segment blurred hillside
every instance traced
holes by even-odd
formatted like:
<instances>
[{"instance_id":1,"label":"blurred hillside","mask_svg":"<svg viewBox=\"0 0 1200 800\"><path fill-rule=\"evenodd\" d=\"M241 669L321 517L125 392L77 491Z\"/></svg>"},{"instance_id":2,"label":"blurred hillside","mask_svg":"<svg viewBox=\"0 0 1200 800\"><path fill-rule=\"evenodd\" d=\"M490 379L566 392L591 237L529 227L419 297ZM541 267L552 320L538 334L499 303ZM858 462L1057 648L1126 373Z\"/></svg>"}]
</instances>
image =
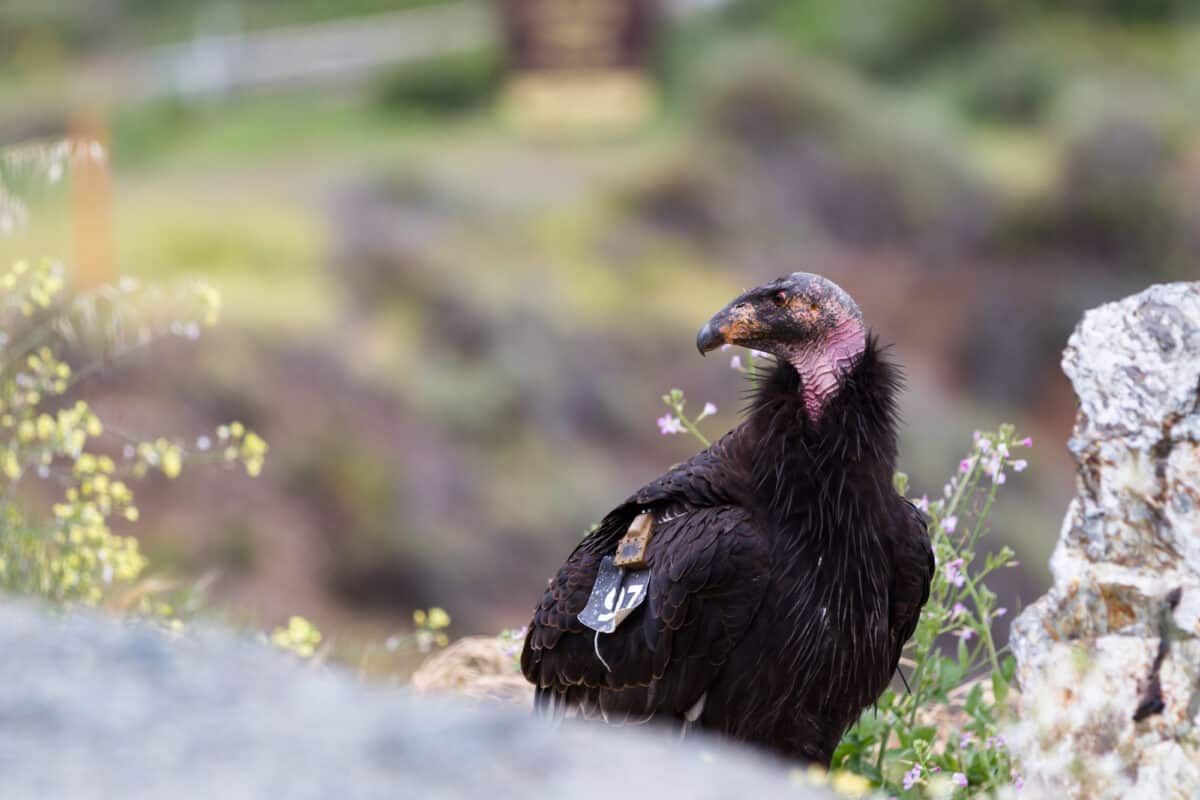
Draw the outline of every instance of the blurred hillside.
<instances>
[{"instance_id":1,"label":"blurred hillside","mask_svg":"<svg viewBox=\"0 0 1200 800\"><path fill-rule=\"evenodd\" d=\"M206 42L279 31L332 32L406 24L405 1L185 3L10 2L0 14L0 134L10 141L68 133L86 109L108 133L113 174L113 239L120 274L163 283L204 275L224 292L228 320L216 338L172 346L103 374L83 388L107 418L137 432L199 431L239 417L272 442L267 471L253 484L208 474L186 495L165 481L142 492L145 544L155 562L179 576L214 575L213 601L240 618L271 623L300 612L348 640L385 633L417 607L445 605L462 633L521 625L543 582L591 522L694 445L656 432L661 393L674 385L721 408L710 433L734 425L744 383L726 359L695 356L695 328L739 290L795 269L824 273L848 288L909 374L902 459L918 494L937 495L974 429L1010 419L1035 439L1031 471L1011 480L997 516L998 533L1018 549L1029 584L1000 587L1007 596L1033 598L1072 485L1064 446L1075 408L1058 357L1083 309L1158 281L1195 277L1200 245L1200 19L1183 0L833 2L746 0L666 18L652 57L660 109L645 125L618 135L547 138L518 133L497 113L506 62L498 24L485 7L474 7L495 26L433 54L404 55L332 78L239 88L235 73L216 90L93 88L163 46L208 53ZM0 240L0 257L51 255L74 261L73 181L43 187L9 172L5 185L29 204L29 225Z\"/></svg>"}]
</instances>

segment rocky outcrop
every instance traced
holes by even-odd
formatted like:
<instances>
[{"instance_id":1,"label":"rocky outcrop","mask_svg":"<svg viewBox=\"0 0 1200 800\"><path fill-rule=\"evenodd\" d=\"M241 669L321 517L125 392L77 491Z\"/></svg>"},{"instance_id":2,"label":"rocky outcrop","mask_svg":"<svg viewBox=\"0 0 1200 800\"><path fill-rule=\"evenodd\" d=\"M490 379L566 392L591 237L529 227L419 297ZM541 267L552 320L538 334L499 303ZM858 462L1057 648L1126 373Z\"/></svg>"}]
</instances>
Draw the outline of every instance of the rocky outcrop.
<instances>
[{"instance_id":1,"label":"rocky outcrop","mask_svg":"<svg viewBox=\"0 0 1200 800\"><path fill-rule=\"evenodd\" d=\"M1069 341L1062 364L1079 397L1080 408L1070 447L1078 462L1077 495L1069 507L1051 563L1053 587L1015 621L1011 640L1022 690L1022 717L1012 739L1034 796L1085 798L1190 798L1200 796L1200 310L1200 282L1156 286L1127 299L1088 312Z\"/></svg>"},{"instance_id":2,"label":"rocky outcrop","mask_svg":"<svg viewBox=\"0 0 1200 800\"><path fill-rule=\"evenodd\" d=\"M155 630L88 615L51 616L28 607L0 605L0 795L9 800L44 798L149 798L243 800L270 798L370 798L438 800L559 798L609 800L615 797L776 798L803 800L826 796L823 791L793 784L784 767L707 740L677 741L647 732L544 725L523 709L498 705L476 706L417 697L406 692L365 686L344 673L303 663L258 644L204 629L175 638Z\"/></svg>"}]
</instances>

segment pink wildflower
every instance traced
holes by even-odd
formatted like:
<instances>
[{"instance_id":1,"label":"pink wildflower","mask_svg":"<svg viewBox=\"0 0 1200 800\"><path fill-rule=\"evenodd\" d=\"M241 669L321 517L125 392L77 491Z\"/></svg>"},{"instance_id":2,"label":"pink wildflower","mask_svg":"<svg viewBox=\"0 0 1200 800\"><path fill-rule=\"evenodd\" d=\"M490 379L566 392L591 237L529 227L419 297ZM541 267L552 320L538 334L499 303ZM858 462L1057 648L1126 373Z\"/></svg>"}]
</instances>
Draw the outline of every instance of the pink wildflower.
<instances>
[{"instance_id":1,"label":"pink wildflower","mask_svg":"<svg viewBox=\"0 0 1200 800\"><path fill-rule=\"evenodd\" d=\"M942 527L945 533L954 533L956 529L958 520L956 515L952 515L945 517L942 521Z\"/></svg>"},{"instance_id":2,"label":"pink wildflower","mask_svg":"<svg viewBox=\"0 0 1200 800\"><path fill-rule=\"evenodd\" d=\"M1012 467L1015 472L1021 472L1025 470L1028 466L1028 462L1023 459L1017 459L1012 462Z\"/></svg>"},{"instance_id":3,"label":"pink wildflower","mask_svg":"<svg viewBox=\"0 0 1200 800\"><path fill-rule=\"evenodd\" d=\"M952 776L952 781L960 787L964 787L968 786L968 780L964 773L956 772Z\"/></svg>"},{"instance_id":4,"label":"pink wildflower","mask_svg":"<svg viewBox=\"0 0 1200 800\"><path fill-rule=\"evenodd\" d=\"M1033 441L1032 437L1028 436L1019 442L1020 445L1027 448L1031 448L1033 445Z\"/></svg>"},{"instance_id":5,"label":"pink wildflower","mask_svg":"<svg viewBox=\"0 0 1200 800\"><path fill-rule=\"evenodd\" d=\"M959 558L945 565L945 574L948 582L957 587L961 587L965 581L965 576L960 572L960 568L963 564L963 559Z\"/></svg>"},{"instance_id":6,"label":"pink wildflower","mask_svg":"<svg viewBox=\"0 0 1200 800\"><path fill-rule=\"evenodd\" d=\"M669 413L659 418L656 421L662 435L683 433L685 430L680 421L676 416Z\"/></svg>"}]
</instances>

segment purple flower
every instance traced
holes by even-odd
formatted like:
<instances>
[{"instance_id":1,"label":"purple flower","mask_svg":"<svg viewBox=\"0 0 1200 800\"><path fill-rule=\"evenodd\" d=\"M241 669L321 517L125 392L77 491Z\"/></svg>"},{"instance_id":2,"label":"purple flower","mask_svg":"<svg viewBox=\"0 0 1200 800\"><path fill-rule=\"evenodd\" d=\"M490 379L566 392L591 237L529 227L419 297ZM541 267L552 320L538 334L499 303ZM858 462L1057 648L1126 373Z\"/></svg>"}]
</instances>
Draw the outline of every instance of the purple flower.
<instances>
[{"instance_id":1,"label":"purple flower","mask_svg":"<svg viewBox=\"0 0 1200 800\"><path fill-rule=\"evenodd\" d=\"M706 402L701 412L700 418L711 416L716 414L718 410L716 405L711 402Z\"/></svg>"},{"instance_id":2,"label":"purple flower","mask_svg":"<svg viewBox=\"0 0 1200 800\"><path fill-rule=\"evenodd\" d=\"M903 780L903 785L906 790L911 789L915 783L919 780L921 772L921 768L920 764L914 764L911 770L904 775Z\"/></svg>"},{"instance_id":3,"label":"purple flower","mask_svg":"<svg viewBox=\"0 0 1200 800\"><path fill-rule=\"evenodd\" d=\"M960 461L959 467L959 471L964 473L968 472L972 469L974 462L974 458L965 458Z\"/></svg>"},{"instance_id":4,"label":"purple flower","mask_svg":"<svg viewBox=\"0 0 1200 800\"><path fill-rule=\"evenodd\" d=\"M1019 790L1023 788L1023 778L1015 768L1010 771L1010 776L1014 789Z\"/></svg>"},{"instance_id":5,"label":"purple flower","mask_svg":"<svg viewBox=\"0 0 1200 800\"><path fill-rule=\"evenodd\" d=\"M1025 470L1028 466L1028 462L1023 459L1017 459L1012 462L1012 467L1015 472L1021 472Z\"/></svg>"},{"instance_id":6,"label":"purple flower","mask_svg":"<svg viewBox=\"0 0 1200 800\"><path fill-rule=\"evenodd\" d=\"M975 636L975 631L969 628L965 628L956 632L956 635L965 642L969 641Z\"/></svg>"},{"instance_id":7,"label":"purple flower","mask_svg":"<svg viewBox=\"0 0 1200 800\"><path fill-rule=\"evenodd\" d=\"M933 773L938 773L942 771L942 767L935 765L930 768L930 772Z\"/></svg>"},{"instance_id":8,"label":"purple flower","mask_svg":"<svg viewBox=\"0 0 1200 800\"><path fill-rule=\"evenodd\" d=\"M965 748L971 745L973 741L973 734L970 732L965 732L960 735L960 748Z\"/></svg>"},{"instance_id":9,"label":"purple flower","mask_svg":"<svg viewBox=\"0 0 1200 800\"><path fill-rule=\"evenodd\" d=\"M659 418L656 421L662 435L676 434L684 432L685 430L680 421L676 416L669 413Z\"/></svg>"},{"instance_id":10,"label":"purple flower","mask_svg":"<svg viewBox=\"0 0 1200 800\"><path fill-rule=\"evenodd\" d=\"M927 495L923 495L920 499L914 503L915 507L919 510L925 513L929 513L929 501Z\"/></svg>"},{"instance_id":11,"label":"purple flower","mask_svg":"<svg viewBox=\"0 0 1200 800\"><path fill-rule=\"evenodd\" d=\"M1033 445L1033 441L1032 437L1028 436L1022 440L1017 444L1030 449Z\"/></svg>"},{"instance_id":12,"label":"purple flower","mask_svg":"<svg viewBox=\"0 0 1200 800\"><path fill-rule=\"evenodd\" d=\"M956 602L952 608L951 613L951 619L956 618L967 612L967 608L960 602Z\"/></svg>"},{"instance_id":13,"label":"purple flower","mask_svg":"<svg viewBox=\"0 0 1200 800\"><path fill-rule=\"evenodd\" d=\"M999 607L992 613L996 617L1002 617L1007 613L1007 609L1004 607Z\"/></svg>"},{"instance_id":14,"label":"purple flower","mask_svg":"<svg viewBox=\"0 0 1200 800\"><path fill-rule=\"evenodd\" d=\"M998 444L996 449L997 453L1000 457L1007 458L1009 454L1009 449L1005 443L1002 442Z\"/></svg>"},{"instance_id":15,"label":"purple flower","mask_svg":"<svg viewBox=\"0 0 1200 800\"><path fill-rule=\"evenodd\" d=\"M952 776L952 781L960 787L964 787L968 786L968 781L966 775L960 772L955 772Z\"/></svg>"},{"instance_id":16,"label":"purple flower","mask_svg":"<svg viewBox=\"0 0 1200 800\"><path fill-rule=\"evenodd\" d=\"M1006 483L1007 478L1005 473L1001 471L995 475L994 480L997 485L1002 485Z\"/></svg>"},{"instance_id":17,"label":"purple flower","mask_svg":"<svg viewBox=\"0 0 1200 800\"><path fill-rule=\"evenodd\" d=\"M957 587L961 587L965 581L965 576L959 571L963 563L963 559L959 558L945 565L945 575L948 582Z\"/></svg>"},{"instance_id":18,"label":"purple flower","mask_svg":"<svg viewBox=\"0 0 1200 800\"><path fill-rule=\"evenodd\" d=\"M989 736L986 742L987 749L1000 749L1005 747L1006 743L1004 737L1001 735Z\"/></svg>"},{"instance_id":19,"label":"purple flower","mask_svg":"<svg viewBox=\"0 0 1200 800\"><path fill-rule=\"evenodd\" d=\"M941 523L944 532L949 533L954 533L956 529L958 520L956 515L952 515L944 518ZM959 563L961 563L960 559Z\"/></svg>"},{"instance_id":20,"label":"purple flower","mask_svg":"<svg viewBox=\"0 0 1200 800\"><path fill-rule=\"evenodd\" d=\"M995 454L989 459L987 464L984 469L985 473L994 477L1001 472L1003 465L1001 457L997 454Z\"/></svg>"},{"instance_id":21,"label":"purple flower","mask_svg":"<svg viewBox=\"0 0 1200 800\"><path fill-rule=\"evenodd\" d=\"M992 444L990 440L986 438L980 438L977 443L980 451L986 453L990 451Z\"/></svg>"}]
</instances>

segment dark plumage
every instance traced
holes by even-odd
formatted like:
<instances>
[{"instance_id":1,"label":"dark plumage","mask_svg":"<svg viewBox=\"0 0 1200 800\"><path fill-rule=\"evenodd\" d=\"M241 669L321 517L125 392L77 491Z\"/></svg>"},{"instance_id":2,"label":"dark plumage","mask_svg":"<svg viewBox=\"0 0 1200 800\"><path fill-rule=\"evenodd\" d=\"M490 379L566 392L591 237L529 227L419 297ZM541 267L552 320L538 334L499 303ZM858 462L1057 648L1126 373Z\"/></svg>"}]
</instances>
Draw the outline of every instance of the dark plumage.
<instances>
[{"instance_id":1,"label":"dark plumage","mask_svg":"<svg viewBox=\"0 0 1200 800\"><path fill-rule=\"evenodd\" d=\"M643 487L614 510L578 545L549 586L531 621L521 660L524 675L535 685L538 709L619 723L656 720L697 727L769 749L787 757L827 764L843 732L887 686L928 594L934 563L924 523L918 512L894 491L897 370L884 357L850 297L824 278L797 273L741 295L703 327L697 344L703 352L728 342L773 352L777 364L761 378L746 420L704 451ZM651 572L648 597L612 634L597 634L579 622L603 556L611 555L637 514L653 513L654 529L646 560Z\"/></svg>"}]
</instances>

